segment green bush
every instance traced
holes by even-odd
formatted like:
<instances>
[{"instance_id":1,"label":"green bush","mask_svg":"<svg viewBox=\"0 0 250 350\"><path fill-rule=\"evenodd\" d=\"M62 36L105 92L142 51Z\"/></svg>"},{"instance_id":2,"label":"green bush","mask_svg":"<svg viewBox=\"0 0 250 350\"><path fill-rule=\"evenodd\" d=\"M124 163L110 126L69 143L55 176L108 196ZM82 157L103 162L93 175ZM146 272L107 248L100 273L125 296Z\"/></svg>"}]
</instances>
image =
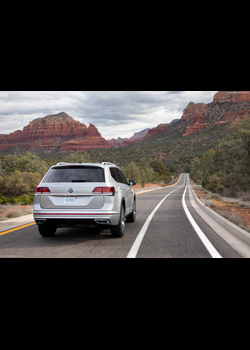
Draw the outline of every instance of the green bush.
<instances>
[{"instance_id":1,"label":"green bush","mask_svg":"<svg viewBox=\"0 0 250 350\"><path fill-rule=\"evenodd\" d=\"M250 117L246 114L241 122L234 122L226 135L222 140L216 150L212 150L195 159L192 164L190 174L191 178L197 183L201 183L203 187L213 192L222 193L230 192L230 193L235 194L238 192L247 192L250 188Z\"/></svg>"},{"instance_id":2,"label":"green bush","mask_svg":"<svg viewBox=\"0 0 250 350\"><path fill-rule=\"evenodd\" d=\"M8 203L8 198L4 195L0 194L0 204L8 204L9 202Z\"/></svg>"},{"instance_id":3,"label":"green bush","mask_svg":"<svg viewBox=\"0 0 250 350\"><path fill-rule=\"evenodd\" d=\"M208 190L214 193L217 193L222 194L225 189L225 179L222 175L222 172L218 173L220 174L216 174L209 178L209 181L206 187Z\"/></svg>"}]
</instances>

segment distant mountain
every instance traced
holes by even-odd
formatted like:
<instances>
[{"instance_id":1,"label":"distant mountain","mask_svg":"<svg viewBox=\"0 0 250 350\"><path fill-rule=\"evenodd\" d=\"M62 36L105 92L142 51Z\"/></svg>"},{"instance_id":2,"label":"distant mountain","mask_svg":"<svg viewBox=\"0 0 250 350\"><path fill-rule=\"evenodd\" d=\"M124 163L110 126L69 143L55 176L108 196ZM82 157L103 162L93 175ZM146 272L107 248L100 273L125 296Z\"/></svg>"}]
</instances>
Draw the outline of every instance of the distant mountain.
<instances>
[{"instance_id":1,"label":"distant mountain","mask_svg":"<svg viewBox=\"0 0 250 350\"><path fill-rule=\"evenodd\" d=\"M110 146L116 147L128 145L143 138L148 132L151 129L147 128L149 129L145 129L139 132L134 133L132 137L130 138L121 138L119 137L116 139L107 140Z\"/></svg>"},{"instance_id":2,"label":"distant mountain","mask_svg":"<svg viewBox=\"0 0 250 350\"><path fill-rule=\"evenodd\" d=\"M240 121L245 114L250 114L250 91L219 91L214 97L213 102L207 104L190 102L183 112L182 118L178 120L175 120L169 124L161 124L149 131L141 140L136 142L155 140L160 140L176 135L176 137L185 137L198 132L204 129L208 131L212 128L224 124L228 124L228 128L237 117Z\"/></svg>"},{"instance_id":3,"label":"distant mountain","mask_svg":"<svg viewBox=\"0 0 250 350\"><path fill-rule=\"evenodd\" d=\"M170 129L169 128L170 124L172 124L180 120L181 119L175 119L169 123L165 124L161 124L154 128L148 128L143 130L139 132L134 133L134 135L130 138L121 138L119 137L116 139L107 140L110 146L116 147L123 146L127 146L140 140L143 140L148 139L163 132L165 132Z\"/></svg>"},{"instance_id":4,"label":"distant mountain","mask_svg":"<svg viewBox=\"0 0 250 350\"><path fill-rule=\"evenodd\" d=\"M45 153L58 152L67 152L84 151L89 149L106 148L110 148L110 147L106 140L103 138L94 125L90 124L89 127L75 120L67 114L63 112L53 115L49 115L45 117L36 119L29 123L29 125L24 127L22 131L18 130L8 135L0 135L0 152L5 151L28 150L32 152L41 152Z\"/></svg>"}]
</instances>

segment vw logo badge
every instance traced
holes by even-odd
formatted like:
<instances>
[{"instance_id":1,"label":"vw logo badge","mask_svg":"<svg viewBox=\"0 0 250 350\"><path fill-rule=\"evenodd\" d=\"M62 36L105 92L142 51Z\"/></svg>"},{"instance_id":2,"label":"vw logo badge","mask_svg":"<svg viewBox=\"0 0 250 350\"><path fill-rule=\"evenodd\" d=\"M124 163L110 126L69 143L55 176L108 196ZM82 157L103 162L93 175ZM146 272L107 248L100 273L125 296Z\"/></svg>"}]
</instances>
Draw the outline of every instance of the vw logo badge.
<instances>
[{"instance_id":1,"label":"vw logo badge","mask_svg":"<svg viewBox=\"0 0 250 350\"><path fill-rule=\"evenodd\" d=\"M73 193L73 189L71 187L68 191L69 193Z\"/></svg>"}]
</instances>

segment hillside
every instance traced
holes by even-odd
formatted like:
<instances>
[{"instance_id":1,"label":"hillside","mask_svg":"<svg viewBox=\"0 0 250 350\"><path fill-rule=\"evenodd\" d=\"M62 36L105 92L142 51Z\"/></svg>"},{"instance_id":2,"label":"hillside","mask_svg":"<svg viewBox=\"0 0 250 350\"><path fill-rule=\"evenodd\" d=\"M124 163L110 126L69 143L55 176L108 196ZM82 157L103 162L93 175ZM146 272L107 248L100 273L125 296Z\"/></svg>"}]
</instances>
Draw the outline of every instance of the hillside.
<instances>
[{"instance_id":1,"label":"hillside","mask_svg":"<svg viewBox=\"0 0 250 350\"><path fill-rule=\"evenodd\" d=\"M108 149L103 149L88 151L88 154L92 162L110 161L120 166L127 166L131 161L137 164L139 164L141 158L146 158L148 162L150 162L156 159L160 159L167 165L175 165L178 171L189 171L189 166L194 158L201 155L208 150L216 148L224 136L228 126L224 124L219 126L210 128L208 133L206 129L185 137L179 136L175 133L159 140L159 135L154 139L142 141L138 143L134 143L125 147L112 148ZM59 161L63 159L61 155L57 160Z\"/></svg>"}]
</instances>

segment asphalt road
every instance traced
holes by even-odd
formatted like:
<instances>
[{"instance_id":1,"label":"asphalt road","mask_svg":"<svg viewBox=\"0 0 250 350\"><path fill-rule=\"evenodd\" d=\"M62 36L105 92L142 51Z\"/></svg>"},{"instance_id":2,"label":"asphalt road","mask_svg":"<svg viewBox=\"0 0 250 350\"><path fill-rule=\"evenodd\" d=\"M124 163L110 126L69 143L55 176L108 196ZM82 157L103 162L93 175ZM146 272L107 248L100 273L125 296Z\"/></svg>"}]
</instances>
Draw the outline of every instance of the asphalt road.
<instances>
[{"instance_id":1,"label":"asphalt road","mask_svg":"<svg viewBox=\"0 0 250 350\"><path fill-rule=\"evenodd\" d=\"M77 258L127 258L131 253L137 258L212 258L211 254L206 247L190 222L183 207L182 199L186 186L188 175L183 173L181 180L177 185L160 190L144 193L137 196L137 219L135 223L127 223L124 238L112 238L109 229L87 227L83 228L59 228L55 236L46 238L39 235L36 224L0 236L0 258ZM187 191L185 197L186 206L195 221L206 237L221 257L226 258L239 258L242 257L205 223L192 207L189 198L189 191ZM149 222L150 215L159 204L167 195L169 195L162 203Z\"/></svg>"}]
</instances>

